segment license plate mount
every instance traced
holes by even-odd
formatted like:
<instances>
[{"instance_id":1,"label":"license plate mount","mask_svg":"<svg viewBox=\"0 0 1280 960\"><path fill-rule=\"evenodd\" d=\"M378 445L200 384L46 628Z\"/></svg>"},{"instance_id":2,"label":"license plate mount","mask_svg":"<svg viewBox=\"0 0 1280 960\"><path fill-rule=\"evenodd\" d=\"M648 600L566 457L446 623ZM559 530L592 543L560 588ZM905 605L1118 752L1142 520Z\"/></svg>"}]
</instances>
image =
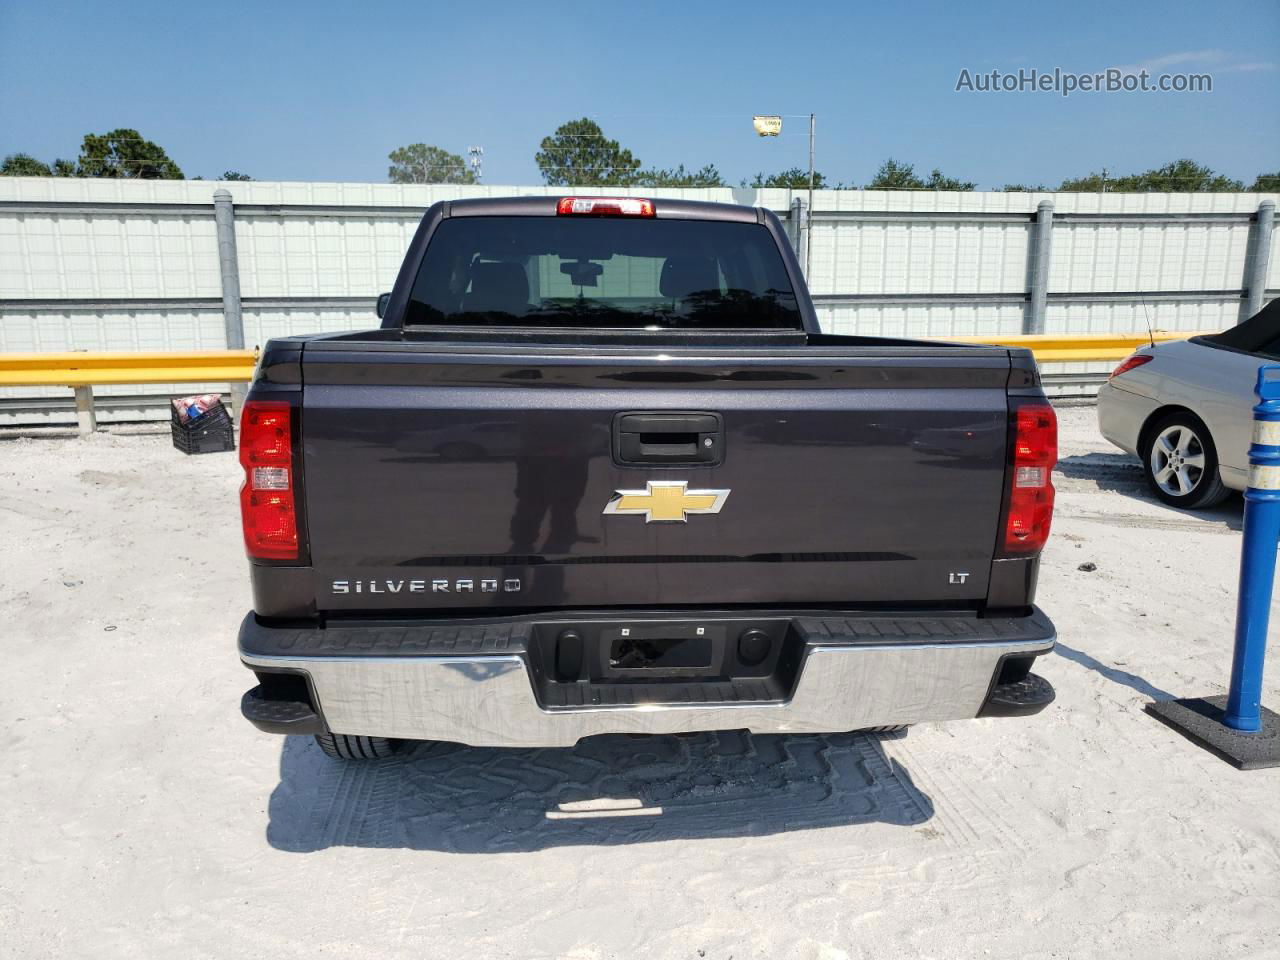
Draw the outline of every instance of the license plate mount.
<instances>
[{"instance_id":1,"label":"license plate mount","mask_svg":"<svg viewBox=\"0 0 1280 960\"><path fill-rule=\"evenodd\" d=\"M611 667L618 670L629 669L643 670L654 669L711 667L712 647L710 638L643 638L619 637L612 642L609 655Z\"/></svg>"},{"instance_id":2,"label":"license plate mount","mask_svg":"<svg viewBox=\"0 0 1280 960\"><path fill-rule=\"evenodd\" d=\"M600 650L604 675L618 678L714 678L722 672L725 629L716 625L680 624L666 623L616 627L602 631Z\"/></svg>"}]
</instances>

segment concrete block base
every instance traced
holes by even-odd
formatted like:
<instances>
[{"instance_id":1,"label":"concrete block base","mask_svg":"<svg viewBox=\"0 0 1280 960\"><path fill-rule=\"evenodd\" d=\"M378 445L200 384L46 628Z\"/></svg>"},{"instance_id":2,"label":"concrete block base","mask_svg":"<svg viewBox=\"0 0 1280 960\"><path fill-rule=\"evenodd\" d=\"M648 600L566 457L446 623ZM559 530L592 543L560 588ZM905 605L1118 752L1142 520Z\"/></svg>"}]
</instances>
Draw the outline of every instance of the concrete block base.
<instances>
[{"instance_id":1,"label":"concrete block base","mask_svg":"<svg viewBox=\"0 0 1280 960\"><path fill-rule=\"evenodd\" d=\"M1242 770L1260 769L1280 766L1280 716L1264 706L1262 710L1262 730L1257 733L1244 733L1225 726L1222 721L1227 699L1225 695L1203 698L1188 698L1147 704L1146 711L1189 739Z\"/></svg>"}]
</instances>

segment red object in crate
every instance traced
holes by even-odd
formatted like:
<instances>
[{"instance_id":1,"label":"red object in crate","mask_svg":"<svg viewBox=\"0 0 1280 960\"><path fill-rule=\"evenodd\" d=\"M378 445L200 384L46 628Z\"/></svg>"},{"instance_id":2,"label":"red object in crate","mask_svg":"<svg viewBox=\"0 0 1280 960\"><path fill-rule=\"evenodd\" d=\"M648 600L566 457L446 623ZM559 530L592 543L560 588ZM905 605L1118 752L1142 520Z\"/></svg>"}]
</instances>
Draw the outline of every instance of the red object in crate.
<instances>
[{"instance_id":1,"label":"red object in crate","mask_svg":"<svg viewBox=\"0 0 1280 960\"><path fill-rule=\"evenodd\" d=\"M212 393L179 398L174 398L171 402L181 424L185 424L198 419L216 407L221 406L220 394Z\"/></svg>"}]
</instances>

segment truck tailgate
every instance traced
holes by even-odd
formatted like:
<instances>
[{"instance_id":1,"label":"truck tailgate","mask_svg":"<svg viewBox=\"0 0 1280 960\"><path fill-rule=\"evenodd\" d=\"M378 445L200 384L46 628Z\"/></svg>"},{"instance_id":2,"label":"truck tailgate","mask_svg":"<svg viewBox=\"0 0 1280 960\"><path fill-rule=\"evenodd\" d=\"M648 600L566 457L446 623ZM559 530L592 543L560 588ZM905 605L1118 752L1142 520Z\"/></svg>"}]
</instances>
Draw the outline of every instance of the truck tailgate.
<instances>
[{"instance_id":1,"label":"truck tailgate","mask_svg":"<svg viewBox=\"0 0 1280 960\"><path fill-rule=\"evenodd\" d=\"M308 537L319 610L424 613L450 609L767 604L857 604L892 598L896 604L958 605L985 598L998 529L1006 468L1008 353L1000 349L939 346L844 348L574 348L334 341L308 342L303 353L303 469ZM640 464L619 447L626 424L651 426ZM666 429L663 414L690 414L695 436Z\"/></svg>"}]
</instances>

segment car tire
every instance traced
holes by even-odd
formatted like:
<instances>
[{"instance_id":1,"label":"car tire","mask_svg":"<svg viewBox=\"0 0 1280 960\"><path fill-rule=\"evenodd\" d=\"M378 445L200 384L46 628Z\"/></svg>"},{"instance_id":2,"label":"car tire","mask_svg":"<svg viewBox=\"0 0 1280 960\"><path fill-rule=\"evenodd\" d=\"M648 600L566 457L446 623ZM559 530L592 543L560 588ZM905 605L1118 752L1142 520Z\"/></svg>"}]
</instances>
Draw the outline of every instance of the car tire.
<instances>
[{"instance_id":1,"label":"car tire","mask_svg":"<svg viewBox=\"0 0 1280 960\"><path fill-rule=\"evenodd\" d=\"M315 740L325 754L331 758L345 760L365 760L386 758L397 752L402 745L402 741L385 738L327 733L315 736Z\"/></svg>"},{"instance_id":2,"label":"car tire","mask_svg":"<svg viewBox=\"0 0 1280 960\"><path fill-rule=\"evenodd\" d=\"M1201 419L1188 411L1175 411L1156 420L1146 429L1142 453L1144 475L1153 494L1165 504L1189 510L1205 509L1222 502L1231 493L1221 480L1216 448L1208 428Z\"/></svg>"}]
</instances>

